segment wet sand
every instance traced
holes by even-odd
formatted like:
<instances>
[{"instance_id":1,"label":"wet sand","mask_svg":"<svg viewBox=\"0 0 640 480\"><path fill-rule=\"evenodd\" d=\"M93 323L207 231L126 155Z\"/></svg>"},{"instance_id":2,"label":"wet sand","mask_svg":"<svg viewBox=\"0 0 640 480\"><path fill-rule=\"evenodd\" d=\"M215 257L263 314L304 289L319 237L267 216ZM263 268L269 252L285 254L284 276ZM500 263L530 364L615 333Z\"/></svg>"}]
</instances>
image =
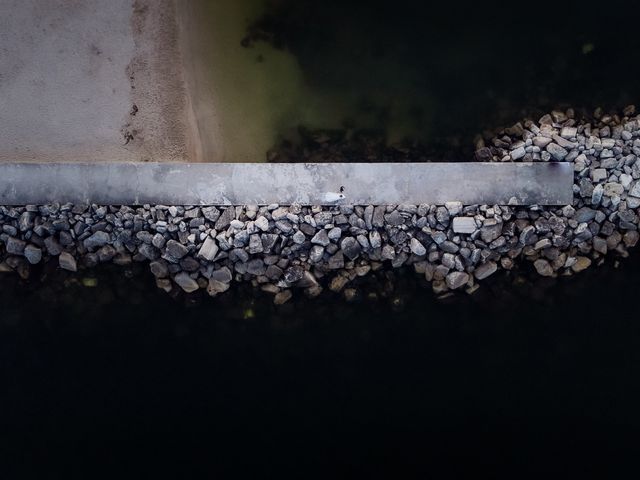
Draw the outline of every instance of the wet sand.
<instances>
[{"instance_id":1,"label":"wet sand","mask_svg":"<svg viewBox=\"0 0 640 480\"><path fill-rule=\"evenodd\" d=\"M194 161L194 132L189 123L190 116L180 54L174 0L4 0L0 6L0 161Z\"/></svg>"}]
</instances>

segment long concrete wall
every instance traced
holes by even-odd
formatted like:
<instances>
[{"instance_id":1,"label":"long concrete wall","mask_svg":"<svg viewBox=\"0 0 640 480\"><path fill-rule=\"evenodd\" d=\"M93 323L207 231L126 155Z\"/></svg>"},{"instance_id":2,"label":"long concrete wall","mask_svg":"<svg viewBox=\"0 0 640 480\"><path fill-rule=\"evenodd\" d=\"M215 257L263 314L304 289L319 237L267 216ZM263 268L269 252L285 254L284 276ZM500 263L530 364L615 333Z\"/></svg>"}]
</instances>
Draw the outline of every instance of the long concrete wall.
<instances>
[{"instance_id":1,"label":"long concrete wall","mask_svg":"<svg viewBox=\"0 0 640 480\"><path fill-rule=\"evenodd\" d=\"M573 166L568 163L463 163L369 164L363 163L341 164L195 164L173 163L0 163L0 205L61 203L131 205L152 204L177 205L260 205L277 204L329 205L342 203L356 205L403 204L443 204L449 201L459 201L465 204L556 205L572 204Z\"/></svg>"}]
</instances>

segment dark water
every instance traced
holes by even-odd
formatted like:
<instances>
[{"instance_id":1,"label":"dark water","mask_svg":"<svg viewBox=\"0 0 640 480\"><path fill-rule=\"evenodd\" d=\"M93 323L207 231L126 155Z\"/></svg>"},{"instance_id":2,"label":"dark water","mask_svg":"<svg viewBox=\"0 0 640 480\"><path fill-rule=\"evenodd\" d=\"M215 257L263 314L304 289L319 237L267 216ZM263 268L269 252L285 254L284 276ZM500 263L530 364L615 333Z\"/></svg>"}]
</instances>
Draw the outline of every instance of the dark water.
<instances>
[{"instance_id":1,"label":"dark water","mask_svg":"<svg viewBox=\"0 0 640 480\"><path fill-rule=\"evenodd\" d=\"M640 90L637 81L640 65L636 60L640 40L632 28L613 28L635 9L628 1L594 5L583 1L537 2L529 7L512 2L446 2L367 0L282 0L261 2L247 0L239 3L255 5L245 15L249 33L241 43L256 55L255 71L247 72L266 83L286 83L294 77L300 85L288 89L296 104L271 118L279 135L287 137L299 127L340 130L349 135L360 130L375 130L386 143L398 143L405 139L424 144L433 159L441 155L464 160L471 156L474 136L487 129L511 125L526 115L538 116L554 107L596 108L615 109L637 100ZM296 73L277 64L281 53L292 56ZM279 94L279 104L285 103L286 94ZM215 16L211 28L215 30Z\"/></svg>"},{"instance_id":2,"label":"dark water","mask_svg":"<svg viewBox=\"0 0 640 480\"><path fill-rule=\"evenodd\" d=\"M248 469L261 473L285 470L306 478L324 471L342 475L363 471L399 476L406 469L428 473L441 470L450 478L462 472L557 473L570 475L608 472L608 477L636 477L631 461L638 452L640 426L640 324L638 320L639 256L637 251L617 269L603 266L570 279L526 283L509 276L490 279L474 297L455 297L442 303L407 277L396 291L400 305L387 300L348 304L332 294L311 302L297 295L292 303L276 309L268 296L243 290L218 300L183 300L156 291L149 277L127 278L99 273L97 289L63 283L65 278L22 284L14 277L0 277L0 452L3 478L26 477L34 470L47 470L47 478L86 472L88 479L107 471L142 477L158 472L184 479L197 469L241 473ZM628 24L634 13L633 4L560 2L551 5L473 2L311 2L275 1L276 18L267 19L261 28L278 33L269 40L295 57L312 89L362 94L361 108L380 115L379 128L387 128L384 99L403 97L396 104L414 106L413 119L429 133L427 142L463 143L482 128L517 119L522 113L559 105L619 107L638 98L638 35Z\"/></svg>"},{"instance_id":3,"label":"dark water","mask_svg":"<svg viewBox=\"0 0 640 480\"><path fill-rule=\"evenodd\" d=\"M238 291L219 300L173 298L150 287L152 279L136 277L115 282L113 273L97 273L98 287L89 289L76 282L62 288L62 282L20 285L15 277L3 278L0 285L1 452L22 472L50 464L51 472L94 465L118 470L122 462L136 462L144 471L188 472L202 468L212 471L274 470L348 472L412 469L428 472L437 467L450 472L481 470L500 471L511 464L531 471L586 472L606 468L621 471L637 448L640 359L640 325L636 311L640 261L637 255L618 269L606 266L570 279L527 283L518 275L498 276L472 297L460 296L441 302L412 282L413 275L401 276L401 303L385 300L347 304L331 294L312 302L296 295L293 303L277 309L269 297Z\"/></svg>"}]
</instances>

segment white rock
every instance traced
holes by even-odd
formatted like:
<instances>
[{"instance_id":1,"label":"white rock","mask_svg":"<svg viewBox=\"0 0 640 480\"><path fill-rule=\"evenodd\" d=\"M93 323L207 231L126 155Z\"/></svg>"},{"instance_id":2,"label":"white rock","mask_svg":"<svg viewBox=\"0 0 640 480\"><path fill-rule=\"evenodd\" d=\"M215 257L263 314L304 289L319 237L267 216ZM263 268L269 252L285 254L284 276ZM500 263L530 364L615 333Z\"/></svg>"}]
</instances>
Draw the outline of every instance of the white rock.
<instances>
[{"instance_id":1,"label":"white rock","mask_svg":"<svg viewBox=\"0 0 640 480\"><path fill-rule=\"evenodd\" d=\"M461 202L457 201L453 202L447 202L446 201L445 206L451 216L453 216L457 215L462 211L463 205Z\"/></svg>"},{"instance_id":2,"label":"white rock","mask_svg":"<svg viewBox=\"0 0 640 480\"><path fill-rule=\"evenodd\" d=\"M198 253L198 257L202 258L209 261L213 261L217 254L219 249L214 239L209 236L205 240L203 244Z\"/></svg>"},{"instance_id":3,"label":"white rock","mask_svg":"<svg viewBox=\"0 0 640 480\"><path fill-rule=\"evenodd\" d=\"M627 190L630 186L633 180L632 176L627 174L624 174L620 175L619 180L624 189Z\"/></svg>"},{"instance_id":4,"label":"white rock","mask_svg":"<svg viewBox=\"0 0 640 480\"><path fill-rule=\"evenodd\" d=\"M563 138L568 139L575 137L577 134L577 128L573 127L563 127L561 131L561 135L559 135Z\"/></svg>"},{"instance_id":5,"label":"white rock","mask_svg":"<svg viewBox=\"0 0 640 480\"><path fill-rule=\"evenodd\" d=\"M517 160L525 156L526 152L525 148L521 146L511 151L510 155L513 160Z\"/></svg>"},{"instance_id":6,"label":"white rock","mask_svg":"<svg viewBox=\"0 0 640 480\"><path fill-rule=\"evenodd\" d=\"M461 233L470 234L477 230L477 228L474 217L455 217L453 220L453 229L454 233Z\"/></svg>"}]
</instances>

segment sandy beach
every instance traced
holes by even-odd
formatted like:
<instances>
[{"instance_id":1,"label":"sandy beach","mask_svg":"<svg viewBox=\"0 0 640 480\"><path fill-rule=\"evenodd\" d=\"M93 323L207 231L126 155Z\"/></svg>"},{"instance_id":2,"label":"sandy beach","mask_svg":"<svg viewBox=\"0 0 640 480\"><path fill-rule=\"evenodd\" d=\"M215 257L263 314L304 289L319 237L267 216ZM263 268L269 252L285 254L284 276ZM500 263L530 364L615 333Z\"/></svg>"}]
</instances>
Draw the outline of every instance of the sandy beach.
<instances>
[{"instance_id":1,"label":"sandy beach","mask_svg":"<svg viewBox=\"0 0 640 480\"><path fill-rule=\"evenodd\" d=\"M189 126L190 113L180 54L174 0L4 0L0 5L0 161L195 161L195 130Z\"/></svg>"}]
</instances>

